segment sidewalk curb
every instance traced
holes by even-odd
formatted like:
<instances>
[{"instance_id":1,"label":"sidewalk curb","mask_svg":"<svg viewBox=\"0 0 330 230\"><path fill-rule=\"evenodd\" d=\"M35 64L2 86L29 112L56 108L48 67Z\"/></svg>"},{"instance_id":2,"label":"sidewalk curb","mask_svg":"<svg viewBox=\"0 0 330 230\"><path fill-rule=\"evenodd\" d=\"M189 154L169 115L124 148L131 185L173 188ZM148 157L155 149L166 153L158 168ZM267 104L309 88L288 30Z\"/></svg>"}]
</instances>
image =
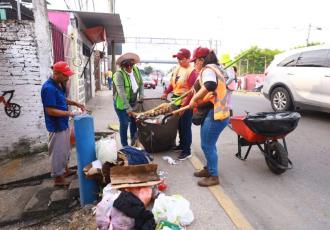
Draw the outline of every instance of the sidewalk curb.
<instances>
[{"instance_id":1,"label":"sidewalk curb","mask_svg":"<svg viewBox=\"0 0 330 230\"><path fill-rule=\"evenodd\" d=\"M208 187L208 188L212 194L216 199L220 205L236 227L237 229L242 230L255 230L241 212L236 206L220 185L218 186L214 186ZM201 161L194 155L190 158L190 161L194 168L198 170L203 168L203 165Z\"/></svg>"}]
</instances>

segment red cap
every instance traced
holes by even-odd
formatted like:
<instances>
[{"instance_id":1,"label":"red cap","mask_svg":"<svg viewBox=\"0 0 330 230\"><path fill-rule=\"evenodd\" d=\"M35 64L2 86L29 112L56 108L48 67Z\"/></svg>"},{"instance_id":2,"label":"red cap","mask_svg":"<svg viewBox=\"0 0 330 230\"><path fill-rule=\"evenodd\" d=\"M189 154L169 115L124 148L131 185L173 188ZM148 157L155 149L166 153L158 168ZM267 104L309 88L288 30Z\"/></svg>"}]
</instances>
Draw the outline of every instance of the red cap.
<instances>
[{"instance_id":1,"label":"red cap","mask_svg":"<svg viewBox=\"0 0 330 230\"><path fill-rule=\"evenodd\" d=\"M53 71L55 71L60 72L67 76L72 76L74 73L74 71L72 71L67 63L63 61L58 61L60 62L56 62L52 67Z\"/></svg>"},{"instance_id":2,"label":"red cap","mask_svg":"<svg viewBox=\"0 0 330 230\"><path fill-rule=\"evenodd\" d=\"M194 62L197 58L205 58L210 52L211 51L207 48L201 47L199 47L195 49L193 53L193 57L190 61L190 62Z\"/></svg>"},{"instance_id":3,"label":"red cap","mask_svg":"<svg viewBox=\"0 0 330 230\"><path fill-rule=\"evenodd\" d=\"M182 59L183 58L189 59L191 54L189 50L184 48L183 48L181 49L180 49L178 53L172 56L174 58Z\"/></svg>"}]
</instances>

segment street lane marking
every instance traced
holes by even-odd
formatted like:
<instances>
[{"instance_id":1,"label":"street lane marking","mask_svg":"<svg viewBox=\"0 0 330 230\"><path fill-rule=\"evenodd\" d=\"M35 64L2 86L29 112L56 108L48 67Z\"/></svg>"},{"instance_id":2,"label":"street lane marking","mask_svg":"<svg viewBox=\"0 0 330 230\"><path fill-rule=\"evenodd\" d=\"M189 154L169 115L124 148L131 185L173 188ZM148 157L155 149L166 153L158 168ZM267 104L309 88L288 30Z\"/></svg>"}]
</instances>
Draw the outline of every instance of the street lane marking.
<instances>
[{"instance_id":1,"label":"street lane marking","mask_svg":"<svg viewBox=\"0 0 330 230\"><path fill-rule=\"evenodd\" d=\"M254 229L244 216L232 201L225 193L222 187L220 186L210 186L212 187L208 187L210 191L222 207L237 229L242 230L254 230ZM196 170L202 169L204 165L202 163L197 157L193 155L190 159L191 162L193 166Z\"/></svg>"}]
</instances>

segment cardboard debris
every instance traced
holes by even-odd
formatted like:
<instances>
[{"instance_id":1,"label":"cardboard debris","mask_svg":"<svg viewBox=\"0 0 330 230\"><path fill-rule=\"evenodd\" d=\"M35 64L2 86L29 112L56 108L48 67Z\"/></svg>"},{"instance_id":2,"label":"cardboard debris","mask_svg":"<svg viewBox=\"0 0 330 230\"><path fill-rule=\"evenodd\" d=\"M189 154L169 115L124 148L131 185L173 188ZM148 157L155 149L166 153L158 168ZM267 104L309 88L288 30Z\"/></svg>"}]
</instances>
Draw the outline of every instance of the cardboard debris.
<instances>
[{"instance_id":1,"label":"cardboard debris","mask_svg":"<svg viewBox=\"0 0 330 230\"><path fill-rule=\"evenodd\" d=\"M157 169L158 165L156 164L143 164L141 165L116 166L115 166L110 169L110 176L112 189L113 188L137 187L148 186L152 186L160 183L161 181L158 175L157 174Z\"/></svg>"},{"instance_id":2,"label":"cardboard debris","mask_svg":"<svg viewBox=\"0 0 330 230\"><path fill-rule=\"evenodd\" d=\"M112 188L115 189L125 188L140 187L147 187L157 185L161 183L163 181L159 180L156 180L158 181L153 181L142 183L126 184L122 184L112 185Z\"/></svg>"}]
</instances>

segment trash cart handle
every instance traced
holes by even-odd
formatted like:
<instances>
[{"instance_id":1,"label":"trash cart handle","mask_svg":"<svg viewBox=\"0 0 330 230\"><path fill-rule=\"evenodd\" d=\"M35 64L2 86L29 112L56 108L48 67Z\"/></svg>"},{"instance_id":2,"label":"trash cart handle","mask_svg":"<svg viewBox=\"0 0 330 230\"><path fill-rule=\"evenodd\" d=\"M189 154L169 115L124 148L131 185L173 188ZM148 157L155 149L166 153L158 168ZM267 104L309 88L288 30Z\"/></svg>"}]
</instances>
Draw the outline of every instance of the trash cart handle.
<instances>
[{"instance_id":1,"label":"trash cart handle","mask_svg":"<svg viewBox=\"0 0 330 230\"><path fill-rule=\"evenodd\" d=\"M163 118L161 123L164 124L166 124L168 118L169 118L174 115L176 115L189 109L190 109L190 106L188 105L186 106L185 106L170 113L165 115L164 118Z\"/></svg>"}]
</instances>

